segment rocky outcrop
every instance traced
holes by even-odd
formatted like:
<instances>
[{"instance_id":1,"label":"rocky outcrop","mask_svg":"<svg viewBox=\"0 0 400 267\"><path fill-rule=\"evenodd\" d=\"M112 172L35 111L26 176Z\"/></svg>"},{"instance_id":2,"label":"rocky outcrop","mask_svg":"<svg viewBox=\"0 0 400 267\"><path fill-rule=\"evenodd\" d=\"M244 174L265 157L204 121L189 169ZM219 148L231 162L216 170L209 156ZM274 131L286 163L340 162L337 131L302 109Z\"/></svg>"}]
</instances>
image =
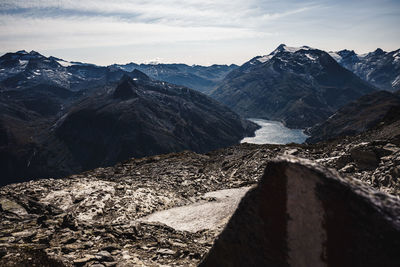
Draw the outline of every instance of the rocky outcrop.
<instances>
[{"instance_id":1,"label":"rocky outcrop","mask_svg":"<svg viewBox=\"0 0 400 267\"><path fill-rule=\"evenodd\" d=\"M336 174L309 161L292 158L285 159L269 163L257 187L246 194L235 213L207 255L199 266L396 266L400 261L400 205L397 199L385 194L380 193L352 179L344 180Z\"/></svg>"}]
</instances>

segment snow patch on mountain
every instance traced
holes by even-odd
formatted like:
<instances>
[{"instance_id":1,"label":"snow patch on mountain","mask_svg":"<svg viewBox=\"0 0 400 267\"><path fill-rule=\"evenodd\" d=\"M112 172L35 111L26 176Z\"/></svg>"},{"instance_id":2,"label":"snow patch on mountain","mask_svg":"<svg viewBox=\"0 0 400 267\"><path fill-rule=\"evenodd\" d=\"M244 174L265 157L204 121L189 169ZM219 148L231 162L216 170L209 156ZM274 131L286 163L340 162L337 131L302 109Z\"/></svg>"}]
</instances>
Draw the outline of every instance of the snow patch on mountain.
<instances>
[{"instance_id":1,"label":"snow patch on mountain","mask_svg":"<svg viewBox=\"0 0 400 267\"><path fill-rule=\"evenodd\" d=\"M68 67L73 65L77 65L75 64L74 63L62 60L56 60L60 65L64 67Z\"/></svg>"},{"instance_id":2,"label":"snow patch on mountain","mask_svg":"<svg viewBox=\"0 0 400 267\"><path fill-rule=\"evenodd\" d=\"M400 61L400 50L398 51L394 54L393 55L393 59L394 57L393 63L396 63Z\"/></svg>"},{"instance_id":3,"label":"snow patch on mountain","mask_svg":"<svg viewBox=\"0 0 400 267\"><path fill-rule=\"evenodd\" d=\"M398 76L397 76L395 80L392 82L392 86L394 87L400 84L400 75Z\"/></svg>"},{"instance_id":4,"label":"snow patch on mountain","mask_svg":"<svg viewBox=\"0 0 400 267\"><path fill-rule=\"evenodd\" d=\"M263 56L259 58L257 58L258 61L262 63L264 63L270 60L273 56L271 55L267 55Z\"/></svg>"},{"instance_id":5,"label":"snow patch on mountain","mask_svg":"<svg viewBox=\"0 0 400 267\"><path fill-rule=\"evenodd\" d=\"M29 60L23 60L19 59L19 64L22 69L24 67L28 64Z\"/></svg>"},{"instance_id":6,"label":"snow patch on mountain","mask_svg":"<svg viewBox=\"0 0 400 267\"><path fill-rule=\"evenodd\" d=\"M305 56L311 60L314 61L318 60L317 59L317 57L308 53L306 53Z\"/></svg>"},{"instance_id":7,"label":"snow patch on mountain","mask_svg":"<svg viewBox=\"0 0 400 267\"><path fill-rule=\"evenodd\" d=\"M342 58L337 52L333 52L331 51L327 53L338 62L339 62L343 59Z\"/></svg>"},{"instance_id":8,"label":"snow patch on mountain","mask_svg":"<svg viewBox=\"0 0 400 267\"><path fill-rule=\"evenodd\" d=\"M283 47L283 51L287 52L294 53L300 50L312 50L314 49L307 46L297 47L291 47L284 45Z\"/></svg>"}]
</instances>

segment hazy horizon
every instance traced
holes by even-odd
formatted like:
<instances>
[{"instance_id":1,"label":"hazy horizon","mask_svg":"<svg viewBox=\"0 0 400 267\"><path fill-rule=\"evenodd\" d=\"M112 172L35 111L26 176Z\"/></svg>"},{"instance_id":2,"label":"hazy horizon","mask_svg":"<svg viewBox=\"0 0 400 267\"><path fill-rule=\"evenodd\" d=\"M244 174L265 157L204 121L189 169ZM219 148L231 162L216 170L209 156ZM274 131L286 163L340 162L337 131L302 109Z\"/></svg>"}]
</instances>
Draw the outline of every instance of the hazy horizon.
<instances>
[{"instance_id":1,"label":"hazy horizon","mask_svg":"<svg viewBox=\"0 0 400 267\"><path fill-rule=\"evenodd\" d=\"M183 63L191 65L234 64L240 65L255 56L268 54L283 42L289 46L301 46L305 45L328 51L336 51L344 49L354 50L360 54L374 51L377 47L387 51L392 51L400 48L400 2L392 0L342 1L325 0L321 1L305 1L287 0L283 1L239 0L224 1L220 0L177 0L163 1L159 0L139 1L79 1L75 0L63 1L40 0L31 2L6 0L0 3L0 54L22 50L34 50L47 56L54 56L70 61L79 61L101 65L150 62L156 60L163 63Z\"/></svg>"}]
</instances>

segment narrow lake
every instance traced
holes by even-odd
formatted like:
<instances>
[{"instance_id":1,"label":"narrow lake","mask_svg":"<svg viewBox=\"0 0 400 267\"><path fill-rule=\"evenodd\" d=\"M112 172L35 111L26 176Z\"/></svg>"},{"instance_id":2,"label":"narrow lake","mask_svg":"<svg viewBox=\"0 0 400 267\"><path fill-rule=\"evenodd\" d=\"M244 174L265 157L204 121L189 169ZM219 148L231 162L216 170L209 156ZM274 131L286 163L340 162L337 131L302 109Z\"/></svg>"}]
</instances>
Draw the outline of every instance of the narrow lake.
<instances>
[{"instance_id":1,"label":"narrow lake","mask_svg":"<svg viewBox=\"0 0 400 267\"><path fill-rule=\"evenodd\" d=\"M308 136L304 134L302 129L290 129L286 127L280 122L276 121L272 121L260 119L247 119L261 126L261 128L255 132L255 137L247 137L241 140L241 143L268 144L279 144L298 143L302 143L306 140Z\"/></svg>"}]
</instances>

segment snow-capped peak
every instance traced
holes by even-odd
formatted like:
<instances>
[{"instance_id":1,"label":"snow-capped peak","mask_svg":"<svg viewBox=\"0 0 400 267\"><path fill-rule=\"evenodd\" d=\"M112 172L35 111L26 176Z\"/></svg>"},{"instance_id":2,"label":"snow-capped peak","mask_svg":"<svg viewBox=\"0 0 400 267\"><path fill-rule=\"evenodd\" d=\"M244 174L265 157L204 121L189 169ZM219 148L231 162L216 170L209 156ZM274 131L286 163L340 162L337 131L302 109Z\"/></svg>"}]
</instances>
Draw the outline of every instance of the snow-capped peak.
<instances>
[{"instance_id":1,"label":"snow-capped peak","mask_svg":"<svg viewBox=\"0 0 400 267\"><path fill-rule=\"evenodd\" d=\"M264 63L271 59L272 57L281 52L295 53L296 52L302 50L311 50L315 49L308 46L295 47L291 47L287 46L284 44L280 44L275 50L268 55L263 56L257 59L259 62Z\"/></svg>"},{"instance_id":2,"label":"snow-capped peak","mask_svg":"<svg viewBox=\"0 0 400 267\"><path fill-rule=\"evenodd\" d=\"M294 53L300 50L312 50L313 48L308 47L310 46L293 47L286 46L285 44L282 44L278 46L270 55L274 55L280 52L285 52Z\"/></svg>"}]
</instances>

